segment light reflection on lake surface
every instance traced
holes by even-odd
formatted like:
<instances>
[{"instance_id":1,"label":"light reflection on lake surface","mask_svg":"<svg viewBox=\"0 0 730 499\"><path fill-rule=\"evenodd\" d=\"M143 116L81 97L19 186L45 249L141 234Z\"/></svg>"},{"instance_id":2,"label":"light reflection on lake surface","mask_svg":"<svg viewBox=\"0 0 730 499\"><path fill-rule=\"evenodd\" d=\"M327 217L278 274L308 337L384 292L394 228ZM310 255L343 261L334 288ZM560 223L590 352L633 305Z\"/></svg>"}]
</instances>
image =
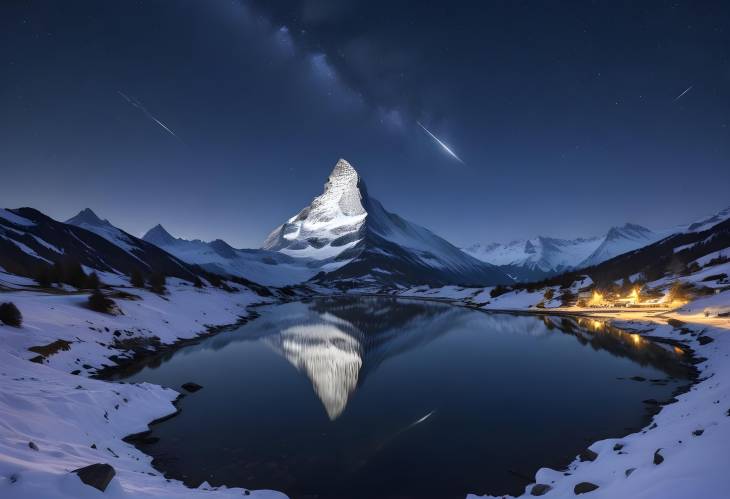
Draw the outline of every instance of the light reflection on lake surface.
<instances>
[{"instance_id":1,"label":"light reflection on lake surface","mask_svg":"<svg viewBox=\"0 0 730 499\"><path fill-rule=\"evenodd\" d=\"M540 466L563 466L592 441L625 434L647 423L645 399L668 400L676 388L686 384L690 369L681 363L683 353L586 319L489 314L432 302L375 297L341 297L263 307L260 318L239 328L139 365L126 381L147 381L175 388L190 380L205 387L180 401L181 414L154 427L149 442L139 446L154 457L156 467L195 486L207 480L210 484L282 490L294 498L463 498L468 493L519 493Z\"/></svg>"}]
</instances>

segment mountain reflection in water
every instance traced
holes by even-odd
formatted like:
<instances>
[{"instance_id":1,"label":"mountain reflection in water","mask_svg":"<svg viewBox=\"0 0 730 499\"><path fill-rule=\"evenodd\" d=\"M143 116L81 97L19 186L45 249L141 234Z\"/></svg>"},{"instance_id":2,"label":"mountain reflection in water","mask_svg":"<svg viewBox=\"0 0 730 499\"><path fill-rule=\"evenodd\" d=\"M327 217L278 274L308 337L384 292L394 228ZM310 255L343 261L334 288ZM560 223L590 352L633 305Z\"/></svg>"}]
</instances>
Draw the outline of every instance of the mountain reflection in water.
<instances>
[{"instance_id":1,"label":"mountain reflection in water","mask_svg":"<svg viewBox=\"0 0 730 499\"><path fill-rule=\"evenodd\" d=\"M131 382L148 381L176 388L190 380L205 388L181 400L179 415L153 427L148 439L136 445L154 458L155 467L193 487L203 484L279 489L293 497L369 499L373 498L463 499L467 493L517 494L525 487L518 475L530 476L541 466L563 467L590 441L620 436L644 426L655 407L642 403L646 400L668 401L693 373L682 350L618 330L600 321L583 318L486 313L440 303L389 297L340 296L261 307L261 317L235 329L135 365L119 377Z\"/></svg>"},{"instance_id":2,"label":"mountain reflection in water","mask_svg":"<svg viewBox=\"0 0 730 499\"><path fill-rule=\"evenodd\" d=\"M687 377L690 373L688 366L675 362L682 357L674 348L649 341L636 334L624 332L601 321L583 318L480 313L466 314L462 309L447 304L404 299L377 297L338 296L288 304L286 314L261 318L251 324L255 329L244 337L218 336L209 341L211 348L221 348L233 341L261 340L308 378L331 420L339 418L358 386L386 360L424 345L454 329L472 327L499 334L540 336L559 333L572 335L581 343L598 350L605 350L618 357L626 357L642 365L657 367L676 377Z\"/></svg>"}]
</instances>

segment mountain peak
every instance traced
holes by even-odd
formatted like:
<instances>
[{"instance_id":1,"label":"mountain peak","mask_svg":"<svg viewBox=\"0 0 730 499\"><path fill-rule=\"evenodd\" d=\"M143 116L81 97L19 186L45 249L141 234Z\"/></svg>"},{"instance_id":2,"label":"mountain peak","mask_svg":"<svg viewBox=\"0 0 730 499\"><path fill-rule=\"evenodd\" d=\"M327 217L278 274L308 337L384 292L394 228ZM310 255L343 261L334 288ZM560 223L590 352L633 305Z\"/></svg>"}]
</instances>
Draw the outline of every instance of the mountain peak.
<instances>
[{"instance_id":1,"label":"mountain peak","mask_svg":"<svg viewBox=\"0 0 730 499\"><path fill-rule=\"evenodd\" d=\"M76 215L72 217L65 221L65 223L78 226L82 225L101 226L106 225L110 225L109 220L104 220L99 217L89 208L85 208Z\"/></svg>"},{"instance_id":2,"label":"mountain peak","mask_svg":"<svg viewBox=\"0 0 730 499\"><path fill-rule=\"evenodd\" d=\"M724 221L730 218L730 207L729 207L709 217L691 224L685 229L689 232L697 232L708 229L715 225Z\"/></svg>"},{"instance_id":3,"label":"mountain peak","mask_svg":"<svg viewBox=\"0 0 730 499\"><path fill-rule=\"evenodd\" d=\"M512 282L507 275L491 266L475 259L425 228L412 223L386 210L379 202L368 195L363 180L353 166L341 158L331 171L322 193L296 215L275 229L264 242L263 249L279 251L289 256L310 258L322 262L323 273L319 281L374 283L492 284Z\"/></svg>"},{"instance_id":4,"label":"mountain peak","mask_svg":"<svg viewBox=\"0 0 730 499\"><path fill-rule=\"evenodd\" d=\"M638 239L640 240L647 239L652 235L652 231L649 229L640 225L631 223L625 223L623 226L613 227L609 230L606 236L606 241L611 241L617 239Z\"/></svg>"},{"instance_id":5,"label":"mountain peak","mask_svg":"<svg viewBox=\"0 0 730 499\"><path fill-rule=\"evenodd\" d=\"M161 224L157 224L146 233L142 238L144 240L158 246L163 246L171 243L175 241L175 239Z\"/></svg>"},{"instance_id":6,"label":"mountain peak","mask_svg":"<svg viewBox=\"0 0 730 499\"><path fill-rule=\"evenodd\" d=\"M339 159L329 176L323 194L314 199L310 207L310 212L327 211L329 215L337 211L346 216L362 215L365 211L361 201L366 195L363 182L357 171L350 163L343 159Z\"/></svg>"},{"instance_id":7,"label":"mountain peak","mask_svg":"<svg viewBox=\"0 0 730 499\"><path fill-rule=\"evenodd\" d=\"M226 258L233 258L237 257L236 250L232 247L226 242L220 239L216 239L208 243L210 247L214 249L218 254Z\"/></svg>"},{"instance_id":8,"label":"mountain peak","mask_svg":"<svg viewBox=\"0 0 730 499\"><path fill-rule=\"evenodd\" d=\"M269 235L262 248L276 251L285 250L295 250L297 256L314 256L314 254L334 256L342 250L341 245L353 243L358 239L359 230L367 214L364 204L367 198L364 183L353 166L344 159L339 159L330 174L322 194L314 198L310 204L282 225L278 227ZM330 245L334 240L338 240L335 245L324 251L316 251ZM304 249L310 249L305 254Z\"/></svg>"},{"instance_id":9,"label":"mountain peak","mask_svg":"<svg viewBox=\"0 0 730 499\"><path fill-rule=\"evenodd\" d=\"M330 175L330 178L340 176L353 176L359 179L359 176L356 170L346 159L340 158L335 165Z\"/></svg>"}]
</instances>

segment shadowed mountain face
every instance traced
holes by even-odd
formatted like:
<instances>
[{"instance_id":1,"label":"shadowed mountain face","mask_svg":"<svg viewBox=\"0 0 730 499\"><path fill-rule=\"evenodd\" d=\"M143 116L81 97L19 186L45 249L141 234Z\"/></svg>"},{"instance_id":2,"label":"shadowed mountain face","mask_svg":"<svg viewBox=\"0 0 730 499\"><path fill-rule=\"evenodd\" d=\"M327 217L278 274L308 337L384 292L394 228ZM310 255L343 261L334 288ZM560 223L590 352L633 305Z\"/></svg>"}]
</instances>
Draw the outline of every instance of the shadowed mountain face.
<instances>
[{"instance_id":1,"label":"shadowed mountain face","mask_svg":"<svg viewBox=\"0 0 730 499\"><path fill-rule=\"evenodd\" d=\"M32 208L22 208L14 210L0 210L0 266L10 273L34 277L40 267L47 267L57 262L72 260L92 269L113 273L129 274L136 270L145 273L160 272L166 275L188 280L192 280L196 274L195 269L154 245L130 235L98 217L90 210L84 210L66 223L58 222Z\"/></svg>"},{"instance_id":2,"label":"shadowed mountain face","mask_svg":"<svg viewBox=\"0 0 730 499\"><path fill-rule=\"evenodd\" d=\"M344 287L375 285L380 286L423 284L439 285L454 284L488 285L513 282L506 274L489 264L479 261L428 230L387 211L380 203L369 195L362 179L352 165L341 159L335 166L324 188L323 194L315 198L312 203L273 231L264 242L263 249L276 250L291 256L312 258L322 262L322 273L315 279L322 283L335 283Z\"/></svg>"}]
</instances>

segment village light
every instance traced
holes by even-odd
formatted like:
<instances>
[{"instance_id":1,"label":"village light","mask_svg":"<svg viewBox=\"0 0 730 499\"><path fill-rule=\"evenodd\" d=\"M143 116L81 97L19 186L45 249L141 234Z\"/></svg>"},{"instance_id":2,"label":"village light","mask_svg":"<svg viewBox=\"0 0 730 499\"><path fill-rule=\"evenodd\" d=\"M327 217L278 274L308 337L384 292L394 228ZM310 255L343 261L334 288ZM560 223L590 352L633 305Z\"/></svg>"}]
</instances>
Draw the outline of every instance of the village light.
<instances>
[{"instance_id":1,"label":"village light","mask_svg":"<svg viewBox=\"0 0 730 499\"><path fill-rule=\"evenodd\" d=\"M591 298L589 302L590 307L591 306L598 306L604 303L604 298L603 294L595 290L594 290Z\"/></svg>"}]
</instances>

